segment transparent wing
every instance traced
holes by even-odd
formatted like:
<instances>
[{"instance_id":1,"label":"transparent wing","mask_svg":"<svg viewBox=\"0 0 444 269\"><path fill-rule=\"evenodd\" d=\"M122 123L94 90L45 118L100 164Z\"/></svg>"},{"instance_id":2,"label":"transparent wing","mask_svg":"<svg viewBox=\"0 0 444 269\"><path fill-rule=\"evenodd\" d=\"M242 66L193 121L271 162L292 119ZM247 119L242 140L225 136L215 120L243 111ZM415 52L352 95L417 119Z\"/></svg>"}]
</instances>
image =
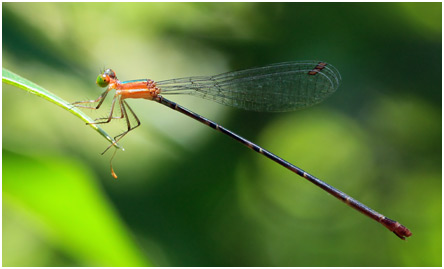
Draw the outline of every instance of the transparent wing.
<instances>
[{"instance_id":1,"label":"transparent wing","mask_svg":"<svg viewBox=\"0 0 444 269\"><path fill-rule=\"evenodd\" d=\"M229 106L247 110L273 112L291 111L305 108L319 103L337 90L341 80L339 72L331 65L324 62L314 61L306 61L304 62L288 62L275 64L263 67L225 73L213 76L200 76L166 80L155 83L160 89L162 95L175 94L185 94L198 96L207 99Z\"/></svg>"}]
</instances>

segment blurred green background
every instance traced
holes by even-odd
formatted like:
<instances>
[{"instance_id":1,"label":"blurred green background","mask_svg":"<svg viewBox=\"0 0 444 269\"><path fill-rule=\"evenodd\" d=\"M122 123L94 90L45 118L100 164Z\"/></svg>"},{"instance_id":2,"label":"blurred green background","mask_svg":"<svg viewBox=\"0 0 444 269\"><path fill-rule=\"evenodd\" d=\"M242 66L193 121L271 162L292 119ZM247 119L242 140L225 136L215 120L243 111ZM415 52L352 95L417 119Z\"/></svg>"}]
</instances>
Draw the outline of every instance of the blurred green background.
<instances>
[{"instance_id":1,"label":"blurred green background","mask_svg":"<svg viewBox=\"0 0 444 269\"><path fill-rule=\"evenodd\" d=\"M441 102L441 3L128 3L2 3L3 66L71 102L97 98L102 91L94 82L102 67L113 68L121 80L145 78L160 80L184 76L209 75L285 61L322 60L331 63L340 70L344 81L337 92L323 103L306 110L288 113L257 113L238 110L192 97L169 97L174 101L238 133L338 188L385 215L402 223L414 233L404 242L379 224L350 208L303 179L225 136L187 117L156 103L143 100L128 100L143 124L120 142L126 151L118 151L113 166L120 178L112 179L109 169L110 152L103 156L99 155L108 145L107 141L73 115L46 101L4 83L2 92L3 186L2 266L404 266L441 266L442 241L441 144L442 133ZM103 127L114 135L125 129L124 120ZM93 118L106 115L111 103L97 111L86 111Z\"/></svg>"}]
</instances>

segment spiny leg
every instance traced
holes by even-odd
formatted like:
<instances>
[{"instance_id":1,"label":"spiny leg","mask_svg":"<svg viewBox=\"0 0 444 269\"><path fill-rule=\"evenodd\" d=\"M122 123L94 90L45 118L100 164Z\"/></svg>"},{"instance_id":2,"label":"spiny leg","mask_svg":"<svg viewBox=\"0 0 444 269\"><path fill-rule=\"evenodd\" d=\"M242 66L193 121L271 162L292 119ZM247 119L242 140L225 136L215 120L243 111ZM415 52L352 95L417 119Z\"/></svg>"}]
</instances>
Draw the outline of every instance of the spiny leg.
<instances>
[{"instance_id":1,"label":"spiny leg","mask_svg":"<svg viewBox=\"0 0 444 269\"><path fill-rule=\"evenodd\" d=\"M124 134L128 133L131 129L131 127L129 119L125 109L124 104L126 104L130 110L133 114L133 115L136 119L138 123L139 124L135 127L133 129L139 126L140 124L140 122L126 102L119 99L119 105L121 112L121 117L124 118L122 117L126 118L128 129ZM110 164L111 174L116 180L117 178L117 176L113 169L112 162L116 154L117 150L117 148L115 148L115 150L110 160ZM102 155L112 146L117 142L116 138L120 136L123 137L122 133L114 138L115 143L114 143L107 147L105 151L102 154ZM114 100L113 102L113 107L114 105Z\"/></svg>"},{"instance_id":2,"label":"spiny leg","mask_svg":"<svg viewBox=\"0 0 444 269\"><path fill-rule=\"evenodd\" d=\"M134 129L140 126L140 121L134 112L129 106L126 102L127 101L122 101L122 105L121 106L125 115L126 120L127 122L128 130L114 137L114 138L116 142L123 138L125 135ZM131 125L126 108L124 107L126 106L128 108L132 115L135 119L137 121L137 125L133 127L131 127Z\"/></svg>"},{"instance_id":3,"label":"spiny leg","mask_svg":"<svg viewBox=\"0 0 444 269\"><path fill-rule=\"evenodd\" d=\"M121 110L121 116L119 117L113 117L114 109L116 100L119 99L119 104L120 102L120 96L116 95L115 95L113 99L110 112L108 117L100 118L95 119L95 121L87 124L103 124L108 123L113 119L120 119L124 117L123 114L122 109L120 106ZM98 121L100 120L105 120L103 121Z\"/></svg>"},{"instance_id":4,"label":"spiny leg","mask_svg":"<svg viewBox=\"0 0 444 269\"><path fill-rule=\"evenodd\" d=\"M124 116L123 111L121 106L119 104L120 110L120 116L118 117L113 117L110 119L120 119L124 118ZM98 118L94 120L96 121L101 120L108 120L109 118L110 117L106 117L102 118ZM115 99L114 97L112 104L112 107L114 107ZM110 120L106 122L103 123L106 123L110 121ZM112 111L111 115L113 113Z\"/></svg>"},{"instance_id":5,"label":"spiny leg","mask_svg":"<svg viewBox=\"0 0 444 269\"><path fill-rule=\"evenodd\" d=\"M92 100L80 101L72 103L70 104L76 107L91 109L99 109L102 104L104 101L109 91L110 90L107 90L101 94L96 100ZM97 106L95 107L85 106L79 105L77 104L92 103L97 103L95 102L99 102Z\"/></svg>"},{"instance_id":6,"label":"spiny leg","mask_svg":"<svg viewBox=\"0 0 444 269\"><path fill-rule=\"evenodd\" d=\"M107 152L109 148L119 141L128 133L141 125L140 121L134 112L128 104L124 100L120 100L120 106L125 118L127 122L127 127L128 127L127 131L124 132L114 137L115 143L112 144L106 148L102 155ZM133 127L131 125L125 106L128 108L132 115L135 119L137 121L137 125Z\"/></svg>"}]
</instances>

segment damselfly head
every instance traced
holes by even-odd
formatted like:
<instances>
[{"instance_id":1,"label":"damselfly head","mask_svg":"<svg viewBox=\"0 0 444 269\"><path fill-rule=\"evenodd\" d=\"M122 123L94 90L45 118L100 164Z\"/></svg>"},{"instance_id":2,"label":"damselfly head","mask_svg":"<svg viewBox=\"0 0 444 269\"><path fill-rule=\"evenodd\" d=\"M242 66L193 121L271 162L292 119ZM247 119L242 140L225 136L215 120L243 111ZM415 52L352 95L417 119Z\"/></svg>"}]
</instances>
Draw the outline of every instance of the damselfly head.
<instances>
[{"instance_id":1,"label":"damselfly head","mask_svg":"<svg viewBox=\"0 0 444 269\"><path fill-rule=\"evenodd\" d=\"M103 88L108 86L111 80L116 79L116 75L114 71L111 69L106 69L103 73L98 76L96 81L97 85Z\"/></svg>"}]
</instances>

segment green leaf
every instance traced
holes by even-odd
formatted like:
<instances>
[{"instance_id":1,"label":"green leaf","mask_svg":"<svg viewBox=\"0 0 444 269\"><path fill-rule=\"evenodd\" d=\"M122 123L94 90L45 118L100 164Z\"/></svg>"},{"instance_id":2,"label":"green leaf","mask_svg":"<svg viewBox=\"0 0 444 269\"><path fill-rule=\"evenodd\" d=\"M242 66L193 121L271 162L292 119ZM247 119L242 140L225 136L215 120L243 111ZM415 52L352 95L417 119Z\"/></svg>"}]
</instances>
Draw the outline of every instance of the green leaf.
<instances>
[{"instance_id":1,"label":"green leaf","mask_svg":"<svg viewBox=\"0 0 444 269\"><path fill-rule=\"evenodd\" d=\"M77 108L72 106L71 104L47 90L36 84L8 70L9 69L2 68L2 80L3 82L17 87L36 95L45 99L63 108L81 119L87 123L93 122L94 121ZM123 150L123 148L108 134L101 128L94 124L87 124L95 130L116 147Z\"/></svg>"}]
</instances>

